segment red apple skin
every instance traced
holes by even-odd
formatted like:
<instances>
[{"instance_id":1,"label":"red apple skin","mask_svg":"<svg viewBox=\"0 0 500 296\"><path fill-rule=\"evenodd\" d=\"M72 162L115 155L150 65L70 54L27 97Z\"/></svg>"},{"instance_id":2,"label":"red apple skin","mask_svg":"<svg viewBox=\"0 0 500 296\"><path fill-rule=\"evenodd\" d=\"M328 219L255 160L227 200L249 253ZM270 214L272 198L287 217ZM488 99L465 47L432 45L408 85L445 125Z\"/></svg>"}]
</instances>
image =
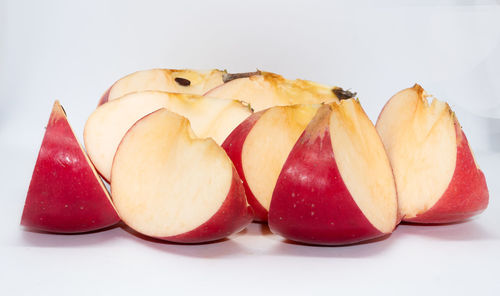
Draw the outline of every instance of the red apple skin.
<instances>
[{"instance_id":1,"label":"red apple skin","mask_svg":"<svg viewBox=\"0 0 500 296\"><path fill-rule=\"evenodd\" d=\"M98 104L98 107L108 102L109 95L112 87L113 87L114 83L112 86L108 88L104 94L102 95L100 100Z\"/></svg>"},{"instance_id":2,"label":"red apple skin","mask_svg":"<svg viewBox=\"0 0 500 296\"><path fill-rule=\"evenodd\" d=\"M272 232L291 240L308 244L321 245L345 245L375 238L384 235L370 223L356 204L343 181L337 166L330 138L329 125L329 111L328 106L323 106L318 112L316 122L312 121L303 133L288 156L277 182L270 205L268 224Z\"/></svg>"},{"instance_id":3,"label":"red apple skin","mask_svg":"<svg viewBox=\"0 0 500 296\"><path fill-rule=\"evenodd\" d=\"M484 174L477 166L466 137L458 122L455 119L455 127L457 138L457 150L456 167L451 182L442 197L427 211L412 218L404 218L403 220L407 222L424 223L449 223L461 221L467 219L480 213L487 208L489 200L489 194Z\"/></svg>"},{"instance_id":4,"label":"red apple skin","mask_svg":"<svg viewBox=\"0 0 500 296\"><path fill-rule=\"evenodd\" d=\"M264 110L253 114L250 116L237 127L231 133L227 138L222 145L222 147L233 162L238 174L242 181L248 202L252 208L255 216L253 221L266 222L268 219L268 211L261 205L252 192L247 183L242 165L242 154L243 146L248 135L254 126L263 114Z\"/></svg>"},{"instance_id":5,"label":"red apple skin","mask_svg":"<svg viewBox=\"0 0 500 296\"><path fill-rule=\"evenodd\" d=\"M93 231L116 224L120 219L110 201L100 179L94 172L72 131L61 106L56 102L49 120L37 160L27 195L21 221L21 225L37 230L58 233L77 233Z\"/></svg>"},{"instance_id":6,"label":"red apple skin","mask_svg":"<svg viewBox=\"0 0 500 296\"><path fill-rule=\"evenodd\" d=\"M206 222L195 229L179 235L167 237L160 237L159 239L180 243L201 243L219 240L242 230L252 221L254 216L252 208L247 203L242 182L233 166L233 178L231 186L227 196L220 209Z\"/></svg>"}]
</instances>

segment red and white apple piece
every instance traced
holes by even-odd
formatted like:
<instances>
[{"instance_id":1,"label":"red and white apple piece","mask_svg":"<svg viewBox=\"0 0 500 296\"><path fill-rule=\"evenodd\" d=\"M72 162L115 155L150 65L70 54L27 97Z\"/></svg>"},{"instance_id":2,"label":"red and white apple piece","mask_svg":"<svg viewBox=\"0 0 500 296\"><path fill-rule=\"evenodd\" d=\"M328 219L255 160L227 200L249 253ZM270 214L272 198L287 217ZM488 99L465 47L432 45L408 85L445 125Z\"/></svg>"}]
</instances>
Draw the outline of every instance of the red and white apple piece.
<instances>
[{"instance_id":1,"label":"red and white apple piece","mask_svg":"<svg viewBox=\"0 0 500 296\"><path fill-rule=\"evenodd\" d=\"M252 208L247 204L242 183L231 161L222 148L210 138L202 139L195 136L187 119L165 109L160 109L137 121L128 131L121 142L115 155L112 170L111 190L116 208L123 221L134 230L145 235L173 242L190 243L199 243L221 239L241 230L253 219Z\"/></svg>"},{"instance_id":2,"label":"red and white apple piece","mask_svg":"<svg viewBox=\"0 0 500 296\"><path fill-rule=\"evenodd\" d=\"M273 73L257 71L253 73L246 73L249 75L238 74L226 74L225 79L225 83L209 91L204 95L213 97L239 100L248 103L255 112L260 111L273 106L280 106L298 104L315 104L332 102L336 102L340 99L345 99L356 96L355 94L337 87L332 87L305 80L288 80L279 75ZM233 75L235 79L230 78Z\"/></svg>"},{"instance_id":3,"label":"red and white apple piece","mask_svg":"<svg viewBox=\"0 0 500 296\"><path fill-rule=\"evenodd\" d=\"M284 163L296 142L320 106L320 104L312 105L277 106L255 113L237 127L224 142L222 146L232 160L244 185L247 198L254 211L256 221L267 221L269 207L275 185Z\"/></svg>"},{"instance_id":4,"label":"red and white apple piece","mask_svg":"<svg viewBox=\"0 0 500 296\"><path fill-rule=\"evenodd\" d=\"M219 144L243 121L252 113L248 106L238 101L203 97L196 95L169 93L157 91L143 91L129 94L98 107L87 120L84 131L84 143L90 158L99 172L106 180L110 181L112 161L116 150L123 136L136 121L148 114L161 108L166 108L188 118L196 135L200 137L212 137Z\"/></svg>"},{"instance_id":5,"label":"red and white apple piece","mask_svg":"<svg viewBox=\"0 0 500 296\"><path fill-rule=\"evenodd\" d=\"M268 222L271 231L291 240L310 244L331 245L349 244L371 239L391 233L398 222L396 189L390 164L382 143L372 123L364 112L357 100L350 99L322 106L292 149L277 180L270 205Z\"/></svg>"},{"instance_id":6,"label":"red and white apple piece","mask_svg":"<svg viewBox=\"0 0 500 296\"><path fill-rule=\"evenodd\" d=\"M103 95L100 100L99 105L100 105L129 93L145 90L154 90L170 92L194 94L201 95L213 88L223 83L223 75L227 72L215 69L206 71L191 70L187 69L182 70L164 69L153 69L135 72L120 79L111 86Z\"/></svg>"},{"instance_id":7,"label":"red and white apple piece","mask_svg":"<svg viewBox=\"0 0 500 296\"><path fill-rule=\"evenodd\" d=\"M392 165L396 182L399 201L400 214L404 221L424 223L445 223L461 221L478 214L484 210L488 204L489 195L484 175L475 160L465 135L455 115L451 110L448 104L434 99L430 104L427 100L429 96L419 84L399 92L390 99L381 112L376 126L386 149Z\"/></svg>"},{"instance_id":8,"label":"red and white apple piece","mask_svg":"<svg viewBox=\"0 0 500 296\"><path fill-rule=\"evenodd\" d=\"M94 168L74 134L67 120L66 114L57 100L53 107L36 163L26 199L21 221L21 225L38 230L59 233L76 233L93 231L113 225L120 220L116 212L106 189Z\"/></svg>"}]
</instances>

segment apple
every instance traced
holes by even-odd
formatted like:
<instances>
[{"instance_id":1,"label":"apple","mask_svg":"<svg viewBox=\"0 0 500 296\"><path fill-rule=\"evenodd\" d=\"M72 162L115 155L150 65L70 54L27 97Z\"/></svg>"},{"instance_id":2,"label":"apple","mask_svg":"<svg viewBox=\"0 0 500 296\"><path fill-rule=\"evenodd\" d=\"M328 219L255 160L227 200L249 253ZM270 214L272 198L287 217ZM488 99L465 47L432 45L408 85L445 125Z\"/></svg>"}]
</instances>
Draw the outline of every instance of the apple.
<instances>
[{"instance_id":1,"label":"apple","mask_svg":"<svg viewBox=\"0 0 500 296\"><path fill-rule=\"evenodd\" d=\"M65 112L57 100L54 104L41 146L28 191L21 220L21 225L37 230L58 233L77 233L93 231L113 225L120 220L116 212L106 189L96 171L78 141L69 124Z\"/></svg>"},{"instance_id":2,"label":"apple","mask_svg":"<svg viewBox=\"0 0 500 296\"><path fill-rule=\"evenodd\" d=\"M238 101L203 97L198 95L171 93L156 91L144 91L128 94L99 107L89 116L84 129L84 142L89 156L100 174L109 182L111 178L111 167L115 152L123 136L136 121L148 114L161 108L166 108L188 118L191 122L195 134L200 137L212 137L219 144L243 121L252 113L248 106Z\"/></svg>"},{"instance_id":3,"label":"apple","mask_svg":"<svg viewBox=\"0 0 500 296\"><path fill-rule=\"evenodd\" d=\"M162 108L140 119L127 131L116 152L112 167L111 191L116 208L123 221L135 231L148 236L168 241L184 243L198 243L217 240L243 229L253 219L253 212L246 200L242 183L231 161L222 148L211 138L202 139L195 136L188 119Z\"/></svg>"},{"instance_id":4,"label":"apple","mask_svg":"<svg viewBox=\"0 0 500 296\"><path fill-rule=\"evenodd\" d=\"M99 105L100 105L129 93L144 90L156 90L170 92L185 93L202 95L209 90L223 83L223 75L227 72L215 69L206 71L201 71L185 69L184 70L162 69L153 69L135 72L120 79L111 86L103 95L100 100Z\"/></svg>"},{"instance_id":5,"label":"apple","mask_svg":"<svg viewBox=\"0 0 500 296\"><path fill-rule=\"evenodd\" d=\"M342 89L338 87L332 87L305 80L288 80L279 75L269 72L257 71L246 75L242 74L226 74L224 83L207 92L205 95L213 97L240 100L250 104L251 107L257 112L273 106L278 106L298 104L314 104L326 102L335 102L339 100L354 97L356 94Z\"/></svg>"},{"instance_id":6,"label":"apple","mask_svg":"<svg viewBox=\"0 0 500 296\"><path fill-rule=\"evenodd\" d=\"M372 239L391 233L398 222L396 189L390 163L378 134L357 100L347 99L340 102L322 106L292 149L282 169L275 186L269 210L269 226L271 231L291 240L310 244L327 245L337 245L350 244Z\"/></svg>"},{"instance_id":7,"label":"apple","mask_svg":"<svg viewBox=\"0 0 500 296\"><path fill-rule=\"evenodd\" d=\"M306 105L276 106L253 114L237 127L224 142L222 146L232 160L244 185L247 198L254 211L256 221L267 221L268 212L274 188L279 175L287 157L307 125L314 116L320 105Z\"/></svg>"},{"instance_id":8,"label":"apple","mask_svg":"<svg viewBox=\"0 0 500 296\"><path fill-rule=\"evenodd\" d=\"M394 171L399 201L400 215L404 221L423 223L447 223L460 221L478 214L487 208L489 196L485 177L475 160L465 135L455 115L447 103L435 99L430 103L426 100L430 97L419 84L413 87L400 91L389 100L379 116L376 126L386 149Z\"/></svg>"}]
</instances>

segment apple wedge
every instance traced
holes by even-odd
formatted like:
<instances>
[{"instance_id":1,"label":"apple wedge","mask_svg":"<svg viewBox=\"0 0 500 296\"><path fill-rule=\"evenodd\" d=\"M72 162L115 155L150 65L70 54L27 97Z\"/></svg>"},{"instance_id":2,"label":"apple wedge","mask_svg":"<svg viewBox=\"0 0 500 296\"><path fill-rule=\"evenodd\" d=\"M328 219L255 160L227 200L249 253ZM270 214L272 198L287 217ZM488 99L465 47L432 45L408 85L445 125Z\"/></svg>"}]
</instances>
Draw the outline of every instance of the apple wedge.
<instances>
[{"instance_id":1,"label":"apple wedge","mask_svg":"<svg viewBox=\"0 0 500 296\"><path fill-rule=\"evenodd\" d=\"M196 95L169 93L157 91L143 91L125 95L121 98L112 101L97 108L89 117L84 127L84 143L90 158L99 172L106 180L110 181L112 161L116 150L123 136L127 131L137 120L150 113L161 108L166 108L189 119L196 135L200 137L212 137L219 144L243 121L252 113L248 106L238 101L203 97Z\"/></svg>"},{"instance_id":2,"label":"apple wedge","mask_svg":"<svg viewBox=\"0 0 500 296\"><path fill-rule=\"evenodd\" d=\"M430 97L419 84L399 92L390 99L383 109L378 119L376 126L387 151L394 171L399 201L400 214L404 221L424 223L445 223L461 221L478 214L484 210L488 204L489 195L484 175L475 161L467 140L455 115L451 110L448 104L434 99L430 104L426 98Z\"/></svg>"},{"instance_id":3,"label":"apple wedge","mask_svg":"<svg viewBox=\"0 0 500 296\"><path fill-rule=\"evenodd\" d=\"M145 90L154 90L170 92L194 94L202 95L209 90L223 83L223 75L227 72L219 70L198 71L186 69L182 70L164 69L152 69L136 72L128 75L120 79L111 86L103 95L100 100L99 105L100 105L129 93Z\"/></svg>"},{"instance_id":4,"label":"apple wedge","mask_svg":"<svg viewBox=\"0 0 500 296\"><path fill-rule=\"evenodd\" d=\"M340 102L322 106L290 152L276 183L269 210L269 227L273 232L291 240L310 244L329 245L337 245L350 244L379 237L392 232L398 222L396 189L390 164L382 143L374 127L357 100L347 99Z\"/></svg>"},{"instance_id":5,"label":"apple wedge","mask_svg":"<svg viewBox=\"0 0 500 296\"><path fill-rule=\"evenodd\" d=\"M273 191L284 163L293 147L307 125L314 116L320 105L310 105L277 106L255 113L247 119L234 130L222 145L233 162L244 185L247 198L254 211L256 221L266 221Z\"/></svg>"},{"instance_id":6,"label":"apple wedge","mask_svg":"<svg viewBox=\"0 0 500 296\"><path fill-rule=\"evenodd\" d=\"M67 120L66 114L57 100L54 104L37 159L27 195L21 221L21 225L38 230L59 233L77 233L93 231L113 225L120 220L116 212L106 189L97 173L74 134Z\"/></svg>"},{"instance_id":7,"label":"apple wedge","mask_svg":"<svg viewBox=\"0 0 500 296\"><path fill-rule=\"evenodd\" d=\"M339 99L347 99L355 96L356 94L342 89L338 87L331 87L305 80L288 80L279 75L268 72L259 71L245 74L226 74L224 78L225 83L216 87L205 94L207 96L213 97L239 100L248 103L255 112L274 106L280 106L298 104L316 104L326 102L338 102Z\"/></svg>"},{"instance_id":8,"label":"apple wedge","mask_svg":"<svg viewBox=\"0 0 500 296\"><path fill-rule=\"evenodd\" d=\"M187 119L165 109L160 109L144 117L135 123L124 136L116 152L112 168L111 190L116 208L125 223L138 232L148 236L173 242L196 243L218 240L243 229L253 219L253 212L246 200L242 183L231 161L222 148L210 138L202 139L196 137Z\"/></svg>"}]
</instances>

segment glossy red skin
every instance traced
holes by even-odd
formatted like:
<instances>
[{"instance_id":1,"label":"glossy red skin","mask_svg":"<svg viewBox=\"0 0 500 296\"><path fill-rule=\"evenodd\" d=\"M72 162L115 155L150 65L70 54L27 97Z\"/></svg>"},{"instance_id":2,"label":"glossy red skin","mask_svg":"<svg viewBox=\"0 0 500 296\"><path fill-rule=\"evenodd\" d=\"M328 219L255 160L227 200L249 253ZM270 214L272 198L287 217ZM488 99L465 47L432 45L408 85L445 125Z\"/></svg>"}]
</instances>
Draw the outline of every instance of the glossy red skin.
<instances>
[{"instance_id":1,"label":"glossy red skin","mask_svg":"<svg viewBox=\"0 0 500 296\"><path fill-rule=\"evenodd\" d=\"M253 219L253 210L247 203L243 186L241 181L234 167L233 168L233 178L231 186L227 196L220 209L207 221L195 229L183 234L167 237L159 237L159 239L181 243L200 243L219 240L244 229Z\"/></svg>"},{"instance_id":2,"label":"glossy red skin","mask_svg":"<svg viewBox=\"0 0 500 296\"><path fill-rule=\"evenodd\" d=\"M21 225L38 230L59 233L77 233L93 231L116 224L120 219L110 201L101 180L97 177L73 133L61 106L56 102L50 117L39 153L27 195L21 221Z\"/></svg>"},{"instance_id":3,"label":"glossy red skin","mask_svg":"<svg viewBox=\"0 0 500 296\"><path fill-rule=\"evenodd\" d=\"M102 96L98 104L98 107L108 102L108 100L111 89L114 86L110 86Z\"/></svg>"},{"instance_id":4,"label":"glossy red skin","mask_svg":"<svg viewBox=\"0 0 500 296\"><path fill-rule=\"evenodd\" d=\"M287 159L278 179L273 195L269 212L269 226L271 231L288 239L309 244L324 245L345 245L375 238L384 235L370 223L356 204L343 181L337 166L331 143L329 128L329 121L331 110L328 106L323 106L298 140Z\"/></svg>"},{"instance_id":5,"label":"glossy red skin","mask_svg":"<svg viewBox=\"0 0 500 296\"><path fill-rule=\"evenodd\" d=\"M455 127L457 138L457 150L456 167L451 182L442 197L428 210L412 218L404 218L403 220L408 222L423 223L448 223L462 221L480 213L487 208L489 200L489 195L485 177L482 171L477 167L466 137L458 122L455 120Z\"/></svg>"},{"instance_id":6,"label":"glossy red skin","mask_svg":"<svg viewBox=\"0 0 500 296\"><path fill-rule=\"evenodd\" d=\"M255 216L254 221L266 222L268 219L268 211L260 203L256 198L249 187L245 177L242 165L242 152L245 141L250 131L262 115L264 111L261 111L253 114L244 121L237 127L233 131L227 138L222 145L222 147L233 162L239 176L243 182L243 184L248 202L254 211Z\"/></svg>"}]
</instances>

